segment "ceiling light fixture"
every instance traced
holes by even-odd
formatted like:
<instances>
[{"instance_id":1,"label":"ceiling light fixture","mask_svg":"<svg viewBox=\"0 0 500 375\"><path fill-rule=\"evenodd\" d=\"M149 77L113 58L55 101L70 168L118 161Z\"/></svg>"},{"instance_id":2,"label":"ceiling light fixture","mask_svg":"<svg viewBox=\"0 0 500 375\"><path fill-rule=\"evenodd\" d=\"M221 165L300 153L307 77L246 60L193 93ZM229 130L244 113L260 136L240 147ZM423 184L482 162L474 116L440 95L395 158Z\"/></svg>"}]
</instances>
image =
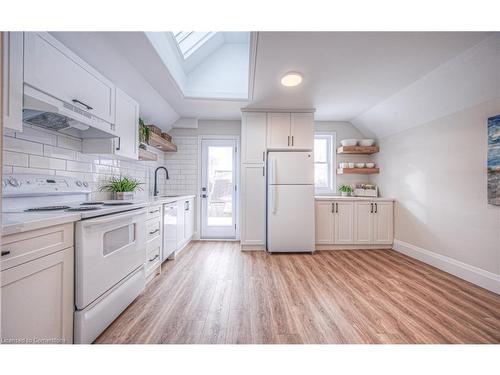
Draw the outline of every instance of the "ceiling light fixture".
<instances>
[{"instance_id":1,"label":"ceiling light fixture","mask_svg":"<svg viewBox=\"0 0 500 375\"><path fill-rule=\"evenodd\" d=\"M290 87L296 86L302 83L302 76L300 73L296 72L288 72L288 73L284 75L281 79L281 83L283 86Z\"/></svg>"}]
</instances>

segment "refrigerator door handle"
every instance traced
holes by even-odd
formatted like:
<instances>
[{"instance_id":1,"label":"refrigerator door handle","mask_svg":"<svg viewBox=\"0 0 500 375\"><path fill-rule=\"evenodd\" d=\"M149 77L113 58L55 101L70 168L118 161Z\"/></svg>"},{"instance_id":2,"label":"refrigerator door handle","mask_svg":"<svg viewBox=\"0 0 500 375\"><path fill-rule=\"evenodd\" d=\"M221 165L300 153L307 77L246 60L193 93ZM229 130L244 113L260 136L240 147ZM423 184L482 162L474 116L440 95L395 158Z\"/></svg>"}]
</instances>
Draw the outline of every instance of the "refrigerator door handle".
<instances>
[{"instance_id":1,"label":"refrigerator door handle","mask_svg":"<svg viewBox=\"0 0 500 375\"><path fill-rule=\"evenodd\" d=\"M277 166L276 159L274 158L272 158L269 167L268 174L269 180L269 184L273 185L276 184L276 174Z\"/></svg>"},{"instance_id":2,"label":"refrigerator door handle","mask_svg":"<svg viewBox=\"0 0 500 375\"><path fill-rule=\"evenodd\" d=\"M270 203L271 209L273 214L276 214L277 210L276 193L276 186L270 186Z\"/></svg>"}]
</instances>

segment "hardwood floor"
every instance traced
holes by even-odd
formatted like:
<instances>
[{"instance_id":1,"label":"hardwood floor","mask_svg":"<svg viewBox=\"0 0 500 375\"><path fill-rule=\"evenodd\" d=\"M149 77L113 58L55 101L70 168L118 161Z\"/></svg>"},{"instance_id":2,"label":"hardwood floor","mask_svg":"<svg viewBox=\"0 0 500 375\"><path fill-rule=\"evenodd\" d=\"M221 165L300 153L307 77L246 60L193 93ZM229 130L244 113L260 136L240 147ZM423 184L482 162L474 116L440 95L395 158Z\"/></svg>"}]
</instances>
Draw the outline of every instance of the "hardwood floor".
<instances>
[{"instance_id":1,"label":"hardwood floor","mask_svg":"<svg viewBox=\"0 0 500 375\"><path fill-rule=\"evenodd\" d=\"M500 296L391 250L320 251L313 254L267 254L263 252L241 252L237 242L192 242L176 260L164 262L162 274L149 284L145 292L97 339L95 343L152 343L197 344L223 343L232 344L272 344L415 343L500 343Z\"/></svg>"}]
</instances>

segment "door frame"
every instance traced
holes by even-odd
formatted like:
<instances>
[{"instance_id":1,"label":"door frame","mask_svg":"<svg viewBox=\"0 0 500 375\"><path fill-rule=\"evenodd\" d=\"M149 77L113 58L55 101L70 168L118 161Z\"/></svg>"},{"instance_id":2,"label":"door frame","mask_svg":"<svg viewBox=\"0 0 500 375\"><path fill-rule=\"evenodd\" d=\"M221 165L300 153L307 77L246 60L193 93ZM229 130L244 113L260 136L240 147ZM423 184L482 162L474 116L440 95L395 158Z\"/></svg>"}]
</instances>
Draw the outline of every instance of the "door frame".
<instances>
[{"instance_id":1,"label":"door frame","mask_svg":"<svg viewBox=\"0 0 500 375\"><path fill-rule=\"evenodd\" d=\"M236 227L235 232L235 238L222 238L223 241L240 241L240 159L240 152L241 148L240 143L240 135L198 135L198 173L197 182L198 186L197 190L196 211L197 239L202 240L212 241L216 238L204 239L202 237L202 220L201 216L202 212L202 193L201 189L202 173L202 140L235 140L236 144L235 161L235 181L236 185L234 215Z\"/></svg>"}]
</instances>

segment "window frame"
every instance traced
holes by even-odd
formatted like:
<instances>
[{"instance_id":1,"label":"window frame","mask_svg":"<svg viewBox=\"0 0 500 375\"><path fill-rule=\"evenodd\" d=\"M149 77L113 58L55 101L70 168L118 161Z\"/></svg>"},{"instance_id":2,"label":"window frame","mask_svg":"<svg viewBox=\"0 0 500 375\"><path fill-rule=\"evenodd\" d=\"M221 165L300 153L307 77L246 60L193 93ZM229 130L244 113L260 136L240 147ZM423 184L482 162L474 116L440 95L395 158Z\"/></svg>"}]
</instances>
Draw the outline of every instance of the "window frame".
<instances>
[{"instance_id":1,"label":"window frame","mask_svg":"<svg viewBox=\"0 0 500 375\"><path fill-rule=\"evenodd\" d=\"M336 137L336 132L330 131L314 131L314 139L320 138L327 139L328 145L329 150L327 150L327 163L323 164L328 164L329 180L329 187L315 187L315 195L323 195L336 194L337 190L336 183L336 175L335 171L336 161L336 148L337 144ZM314 167L318 163L314 160Z\"/></svg>"},{"instance_id":2,"label":"window frame","mask_svg":"<svg viewBox=\"0 0 500 375\"><path fill-rule=\"evenodd\" d=\"M172 31L173 38L180 54L185 61L196 51L216 34L216 32L210 31L205 32L185 31ZM187 48L185 45L187 42Z\"/></svg>"}]
</instances>

